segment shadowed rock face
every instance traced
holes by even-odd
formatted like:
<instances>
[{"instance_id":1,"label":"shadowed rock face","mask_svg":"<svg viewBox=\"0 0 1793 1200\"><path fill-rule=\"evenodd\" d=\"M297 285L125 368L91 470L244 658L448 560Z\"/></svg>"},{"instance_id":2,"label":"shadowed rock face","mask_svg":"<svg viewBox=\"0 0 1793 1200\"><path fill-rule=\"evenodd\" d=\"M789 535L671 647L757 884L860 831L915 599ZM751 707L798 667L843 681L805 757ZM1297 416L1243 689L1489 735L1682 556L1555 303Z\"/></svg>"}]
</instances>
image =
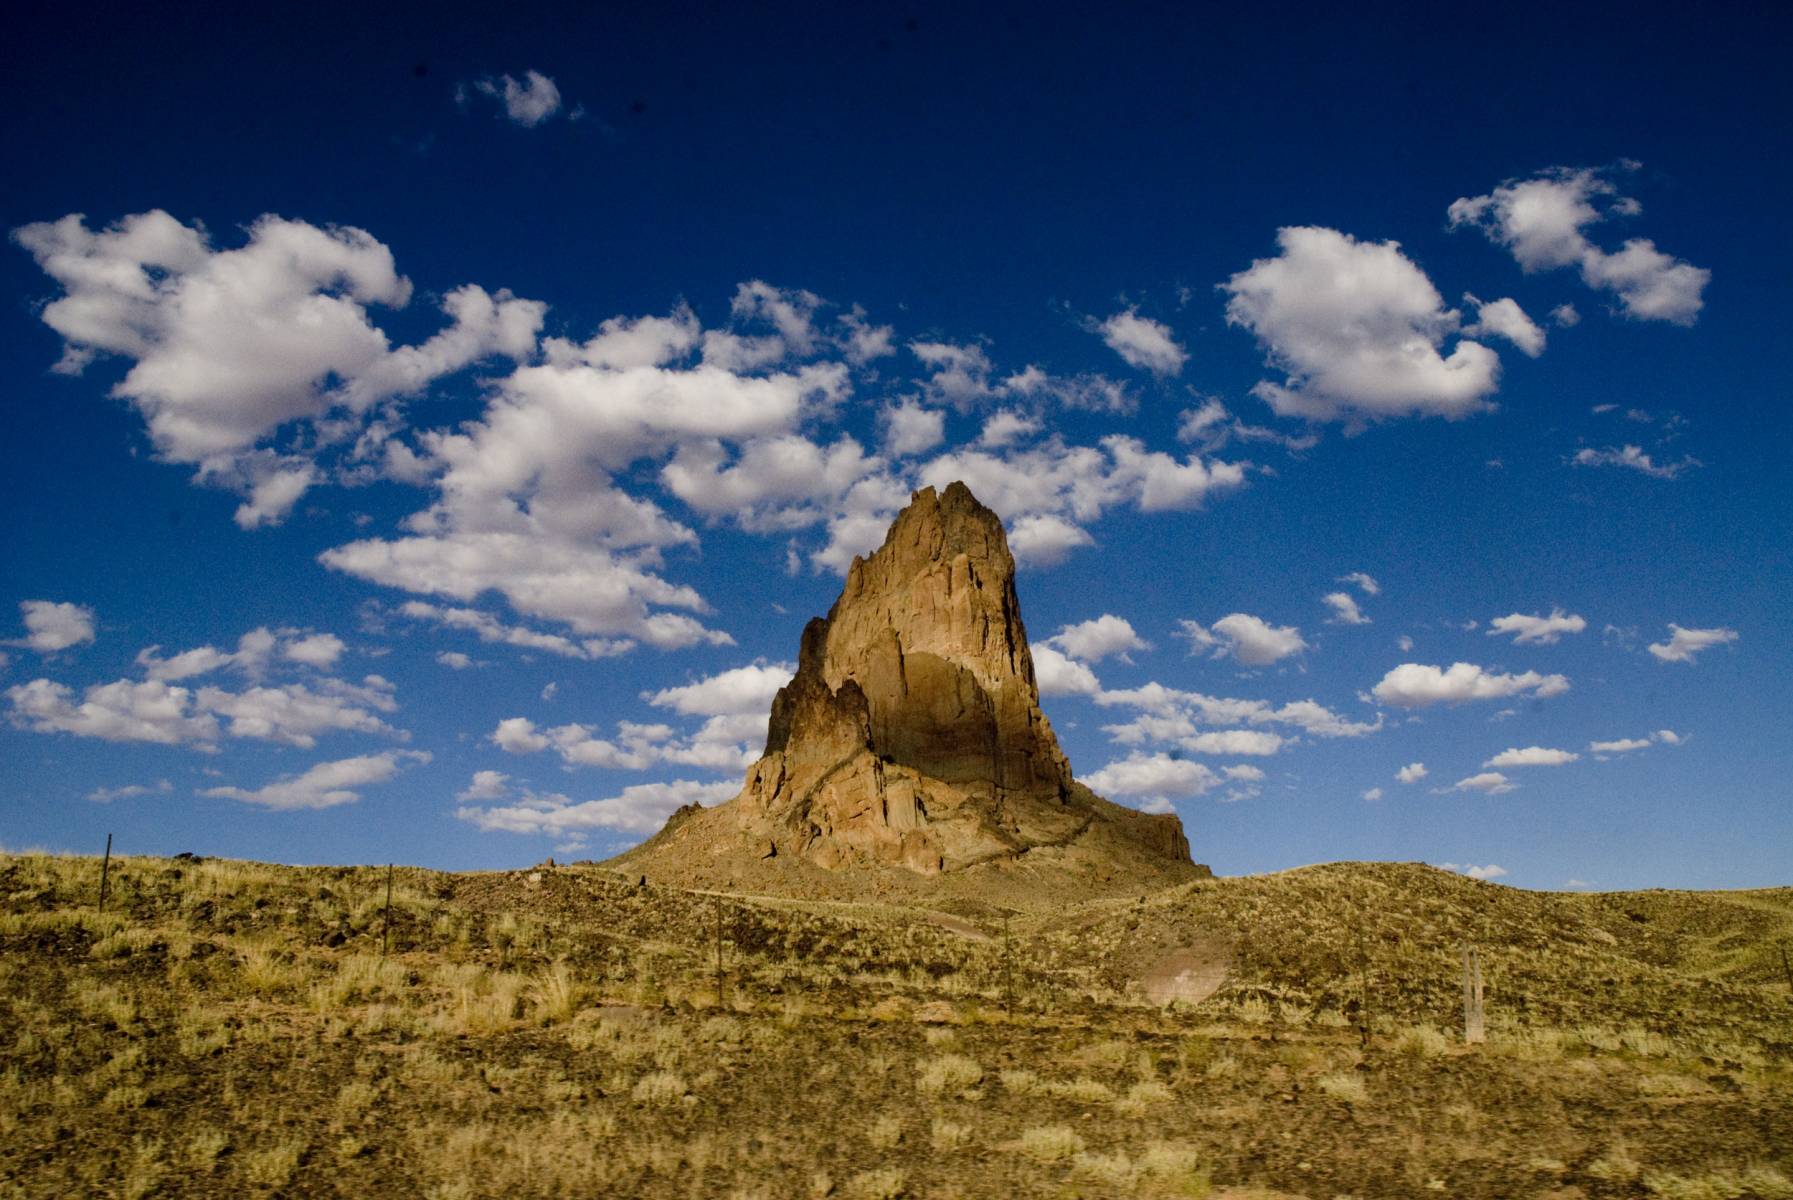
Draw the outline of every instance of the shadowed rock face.
<instances>
[{"instance_id":1,"label":"shadowed rock face","mask_svg":"<svg viewBox=\"0 0 1793 1200\"><path fill-rule=\"evenodd\" d=\"M879 551L853 563L833 609L804 628L797 674L773 701L765 755L751 768L739 797L715 810L683 813L643 851L673 834L711 839L718 854L750 847L761 857L795 856L829 870L876 863L929 874L1091 841L1172 864L1188 865L1189 849L1176 816L1144 814L1111 804L1077 783L1043 712L1014 584L1014 564L1000 520L959 482L939 493L923 488L899 515Z\"/></svg>"}]
</instances>

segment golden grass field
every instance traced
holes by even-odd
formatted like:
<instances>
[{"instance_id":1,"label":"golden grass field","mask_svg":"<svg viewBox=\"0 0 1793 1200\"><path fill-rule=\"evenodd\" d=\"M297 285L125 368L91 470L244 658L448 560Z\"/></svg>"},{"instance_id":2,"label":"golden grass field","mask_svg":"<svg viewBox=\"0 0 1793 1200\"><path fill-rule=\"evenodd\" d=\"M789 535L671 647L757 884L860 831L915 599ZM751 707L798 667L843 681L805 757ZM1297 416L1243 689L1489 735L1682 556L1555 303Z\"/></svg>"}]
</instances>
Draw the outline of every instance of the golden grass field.
<instances>
[{"instance_id":1,"label":"golden grass field","mask_svg":"<svg viewBox=\"0 0 1793 1200\"><path fill-rule=\"evenodd\" d=\"M386 870L114 858L106 910L96 909L100 862L82 857L0 855L0 1197L120 1196L721 1197L1212 1197L1793 1198L1793 1006L1780 949L1793 934L1793 890L1549 895L1476 882L1414 864L1342 864L1195 882L1145 896L1009 911L968 901L920 905L727 897L649 884L589 865L500 873L396 872L388 952L382 954ZM1211 964L1218 990L1198 1003L1151 1004L1141 986L1181 953ZM1488 1042L1461 1045L1461 950L1475 945L1487 980Z\"/></svg>"}]
</instances>

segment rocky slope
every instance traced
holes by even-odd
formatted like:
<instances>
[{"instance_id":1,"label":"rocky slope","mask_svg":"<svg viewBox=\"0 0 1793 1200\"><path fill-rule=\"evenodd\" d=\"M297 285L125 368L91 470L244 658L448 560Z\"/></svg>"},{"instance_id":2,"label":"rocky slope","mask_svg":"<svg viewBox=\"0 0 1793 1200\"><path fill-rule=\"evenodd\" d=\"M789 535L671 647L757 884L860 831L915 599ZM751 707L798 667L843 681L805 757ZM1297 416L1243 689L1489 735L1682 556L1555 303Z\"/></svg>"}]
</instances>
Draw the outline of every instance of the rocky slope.
<instances>
[{"instance_id":1,"label":"rocky slope","mask_svg":"<svg viewBox=\"0 0 1793 1200\"><path fill-rule=\"evenodd\" d=\"M960 483L916 493L874 555L854 561L835 606L804 629L797 675L773 701L766 750L735 799L714 809L683 809L656 837L615 861L618 867L695 882L731 880L756 886L807 876L816 891L839 893L814 874L865 870L934 878L984 867L1032 875L1069 873L1091 884L1167 883L1206 872L1190 862L1189 846L1175 815L1147 815L1106 801L1077 782L1043 712L1014 583L1015 568L999 518Z\"/></svg>"}]
</instances>

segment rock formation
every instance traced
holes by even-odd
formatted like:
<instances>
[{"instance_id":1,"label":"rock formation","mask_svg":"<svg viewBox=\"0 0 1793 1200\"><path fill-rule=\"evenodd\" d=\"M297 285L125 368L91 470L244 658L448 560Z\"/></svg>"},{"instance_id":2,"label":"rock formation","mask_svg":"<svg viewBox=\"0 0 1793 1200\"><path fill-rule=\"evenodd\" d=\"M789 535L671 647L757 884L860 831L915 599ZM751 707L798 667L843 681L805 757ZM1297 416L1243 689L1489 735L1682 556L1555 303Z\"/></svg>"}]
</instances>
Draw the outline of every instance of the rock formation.
<instances>
[{"instance_id":1,"label":"rock formation","mask_svg":"<svg viewBox=\"0 0 1793 1200\"><path fill-rule=\"evenodd\" d=\"M1174 815L1150 815L1109 803L1076 781L1043 712L1014 584L1015 567L1000 520L959 482L940 492L924 487L897 518L880 550L850 566L841 595L826 617L812 620L803 632L797 674L773 701L764 756L751 767L740 795L715 809L683 809L657 837L622 858L632 869L668 859L740 858L795 860L830 870L883 866L928 875L1031 857L1098 872L1135 860L1155 874L1195 872L1181 825Z\"/></svg>"}]
</instances>

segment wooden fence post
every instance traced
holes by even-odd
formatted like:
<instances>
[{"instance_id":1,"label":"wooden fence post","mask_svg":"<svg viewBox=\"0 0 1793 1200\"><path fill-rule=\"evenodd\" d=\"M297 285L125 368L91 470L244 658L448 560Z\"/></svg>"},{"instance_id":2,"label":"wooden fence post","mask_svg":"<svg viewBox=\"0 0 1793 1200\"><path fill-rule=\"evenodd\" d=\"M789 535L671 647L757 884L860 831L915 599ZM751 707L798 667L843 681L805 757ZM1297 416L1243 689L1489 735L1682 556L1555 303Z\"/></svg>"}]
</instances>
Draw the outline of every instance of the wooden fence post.
<instances>
[{"instance_id":1,"label":"wooden fence post","mask_svg":"<svg viewBox=\"0 0 1793 1200\"><path fill-rule=\"evenodd\" d=\"M1013 1001L1012 972L1012 944L1010 934L1010 913L1004 912L1003 954L1004 990L1005 1013L1012 1013Z\"/></svg>"},{"instance_id":2,"label":"wooden fence post","mask_svg":"<svg viewBox=\"0 0 1793 1200\"><path fill-rule=\"evenodd\" d=\"M721 1007L723 1003L724 987L724 975L722 942L723 924L722 899L720 895L715 897L716 924L716 937L715 942L717 1007Z\"/></svg>"},{"instance_id":3,"label":"wooden fence post","mask_svg":"<svg viewBox=\"0 0 1793 1200\"><path fill-rule=\"evenodd\" d=\"M1465 947L1463 951L1464 977L1463 989L1464 1009L1464 1040L1466 1044L1480 1044L1485 1042L1485 1027L1483 981L1478 953L1474 947Z\"/></svg>"},{"instance_id":4,"label":"wooden fence post","mask_svg":"<svg viewBox=\"0 0 1793 1200\"><path fill-rule=\"evenodd\" d=\"M1356 946L1359 973L1360 993L1358 1000L1358 1016L1360 1044L1362 1050L1369 1051L1372 1038L1370 967L1364 935L1361 928L1357 931Z\"/></svg>"},{"instance_id":5,"label":"wooden fence post","mask_svg":"<svg viewBox=\"0 0 1793 1200\"><path fill-rule=\"evenodd\" d=\"M382 958L386 956L389 946L390 920L392 893L393 864L389 862L386 884L386 892L382 933Z\"/></svg>"},{"instance_id":6,"label":"wooden fence post","mask_svg":"<svg viewBox=\"0 0 1793 1200\"><path fill-rule=\"evenodd\" d=\"M100 884L97 909L103 911L108 892L110 851L112 846L112 834L108 832L102 864L102 874Z\"/></svg>"}]
</instances>

